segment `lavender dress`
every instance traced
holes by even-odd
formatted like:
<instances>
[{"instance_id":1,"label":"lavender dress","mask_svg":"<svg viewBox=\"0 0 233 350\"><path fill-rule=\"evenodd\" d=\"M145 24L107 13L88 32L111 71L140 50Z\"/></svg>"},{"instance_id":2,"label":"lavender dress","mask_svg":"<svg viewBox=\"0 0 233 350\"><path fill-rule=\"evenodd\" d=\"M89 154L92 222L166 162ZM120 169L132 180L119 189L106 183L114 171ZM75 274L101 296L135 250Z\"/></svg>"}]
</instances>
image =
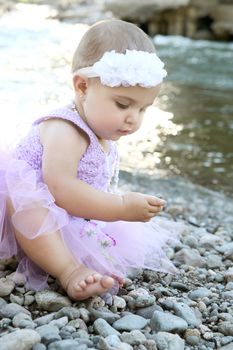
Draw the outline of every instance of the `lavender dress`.
<instances>
[{"instance_id":1,"label":"lavender dress","mask_svg":"<svg viewBox=\"0 0 233 350\"><path fill-rule=\"evenodd\" d=\"M113 191L118 179L118 155L116 145L113 141L109 141L109 150L108 154L103 150L95 135L70 104L70 106L52 111L51 113L35 121L29 133L17 146L11 156L1 155L0 162L0 260L16 255L19 261L17 272L24 275L26 286L31 289L38 290L45 288L48 275L32 262L22 251L16 242L13 229L14 227L28 238L32 239L44 234L52 234L59 230L65 243L77 260L99 272L107 275L126 276L130 268L147 268L159 271L170 272L176 272L175 268L166 256L162 249L167 244L176 239L180 228L175 223L156 218L148 223L119 221L115 222L106 222L94 220L86 220L80 217L72 216L62 208L56 205L55 201L47 186L43 181L42 168L42 162L43 148L40 141L38 125L44 120L52 118L59 118L71 122L86 133L90 141L88 148L80 160L77 171L77 177L97 189L106 192ZM15 211L11 218L6 210L6 203L7 198L11 199Z\"/></svg>"}]
</instances>

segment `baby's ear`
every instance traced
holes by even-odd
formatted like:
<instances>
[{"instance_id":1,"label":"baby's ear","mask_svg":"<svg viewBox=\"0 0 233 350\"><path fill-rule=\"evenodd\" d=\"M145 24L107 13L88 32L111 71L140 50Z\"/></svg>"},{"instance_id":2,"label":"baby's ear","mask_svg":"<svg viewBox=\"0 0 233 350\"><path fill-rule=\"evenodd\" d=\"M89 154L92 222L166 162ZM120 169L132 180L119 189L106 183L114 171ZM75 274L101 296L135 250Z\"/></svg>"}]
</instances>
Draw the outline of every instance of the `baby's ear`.
<instances>
[{"instance_id":1,"label":"baby's ear","mask_svg":"<svg viewBox=\"0 0 233 350\"><path fill-rule=\"evenodd\" d=\"M78 95L85 95L87 89L88 83L88 78L82 75L78 75L78 74L73 76L73 85L75 90Z\"/></svg>"}]
</instances>

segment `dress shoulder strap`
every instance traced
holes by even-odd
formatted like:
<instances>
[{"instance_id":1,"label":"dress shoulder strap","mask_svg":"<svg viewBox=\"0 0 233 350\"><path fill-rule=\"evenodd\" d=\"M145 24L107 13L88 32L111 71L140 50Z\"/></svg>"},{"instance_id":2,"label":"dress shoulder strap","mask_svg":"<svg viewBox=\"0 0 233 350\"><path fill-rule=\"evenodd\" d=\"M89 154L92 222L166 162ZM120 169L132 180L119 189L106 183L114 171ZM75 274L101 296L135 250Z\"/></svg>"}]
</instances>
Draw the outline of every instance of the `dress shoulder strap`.
<instances>
[{"instance_id":1,"label":"dress shoulder strap","mask_svg":"<svg viewBox=\"0 0 233 350\"><path fill-rule=\"evenodd\" d=\"M75 104L71 104L67 106L62 108L55 109L44 115L34 121L33 125L37 125L46 120L53 119L61 119L66 120L71 122L77 126L85 132L89 137L91 141L96 140L97 142L97 137L85 122L80 116L75 108Z\"/></svg>"}]
</instances>

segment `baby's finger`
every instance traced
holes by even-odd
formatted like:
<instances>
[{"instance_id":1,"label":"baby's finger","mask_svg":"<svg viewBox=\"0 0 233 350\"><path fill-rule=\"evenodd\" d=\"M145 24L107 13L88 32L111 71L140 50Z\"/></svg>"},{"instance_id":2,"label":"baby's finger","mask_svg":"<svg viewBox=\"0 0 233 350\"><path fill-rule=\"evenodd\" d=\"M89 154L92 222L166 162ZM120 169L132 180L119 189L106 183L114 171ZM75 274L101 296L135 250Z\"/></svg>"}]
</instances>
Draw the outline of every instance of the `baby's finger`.
<instances>
[{"instance_id":1,"label":"baby's finger","mask_svg":"<svg viewBox=\"0 0 233 350\"><path fill-rule=\"evenodd\" d=\"M154 206L149 206L149 212L153 214L154 213L155 214L161 212L163 210L163 206L159 206L158 205Z\"/></svg>"},{"instance_id":2,"label":"baby's finger","mask_svg":"<svg viewBox=\"0 0 233 350\"><path fill-rule=\"evenodd\" d=\"M147 199L149 204L153 206L164 206L166 203L166 201L160 198L152 196L148 196L148 198Z\"/></svg>"}]
</instances>

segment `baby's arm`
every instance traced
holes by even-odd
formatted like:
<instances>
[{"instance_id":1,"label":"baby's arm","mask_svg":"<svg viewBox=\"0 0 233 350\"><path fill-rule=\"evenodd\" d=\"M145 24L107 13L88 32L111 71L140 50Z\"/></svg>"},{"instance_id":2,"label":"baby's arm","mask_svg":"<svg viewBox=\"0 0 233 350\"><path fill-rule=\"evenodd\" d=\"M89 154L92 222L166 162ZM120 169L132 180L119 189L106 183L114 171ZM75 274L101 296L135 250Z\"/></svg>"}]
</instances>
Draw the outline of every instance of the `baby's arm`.
<instances>
[{"instance_id":1,"label":"baby's arm","mask_svg":"<svg viewBox=\"0 0 233 350\"><path fill-rule=\"evenodd\" d=\"M158 198L151 196L132 192L123 196L116 194L99 191L81 180L77 179L77 170L78 164L89 143L87 135L81 130L77 128L71 123L61 120L52 119L42 123L40 126L40 135L43 148L42 170L44 180L55 199L56 204L68 211L70 214L88 219L96 219L106 221L115 221L119 220L134 221L148 221L160 211L165 202Z\"/></svg>"}]
</instances>

